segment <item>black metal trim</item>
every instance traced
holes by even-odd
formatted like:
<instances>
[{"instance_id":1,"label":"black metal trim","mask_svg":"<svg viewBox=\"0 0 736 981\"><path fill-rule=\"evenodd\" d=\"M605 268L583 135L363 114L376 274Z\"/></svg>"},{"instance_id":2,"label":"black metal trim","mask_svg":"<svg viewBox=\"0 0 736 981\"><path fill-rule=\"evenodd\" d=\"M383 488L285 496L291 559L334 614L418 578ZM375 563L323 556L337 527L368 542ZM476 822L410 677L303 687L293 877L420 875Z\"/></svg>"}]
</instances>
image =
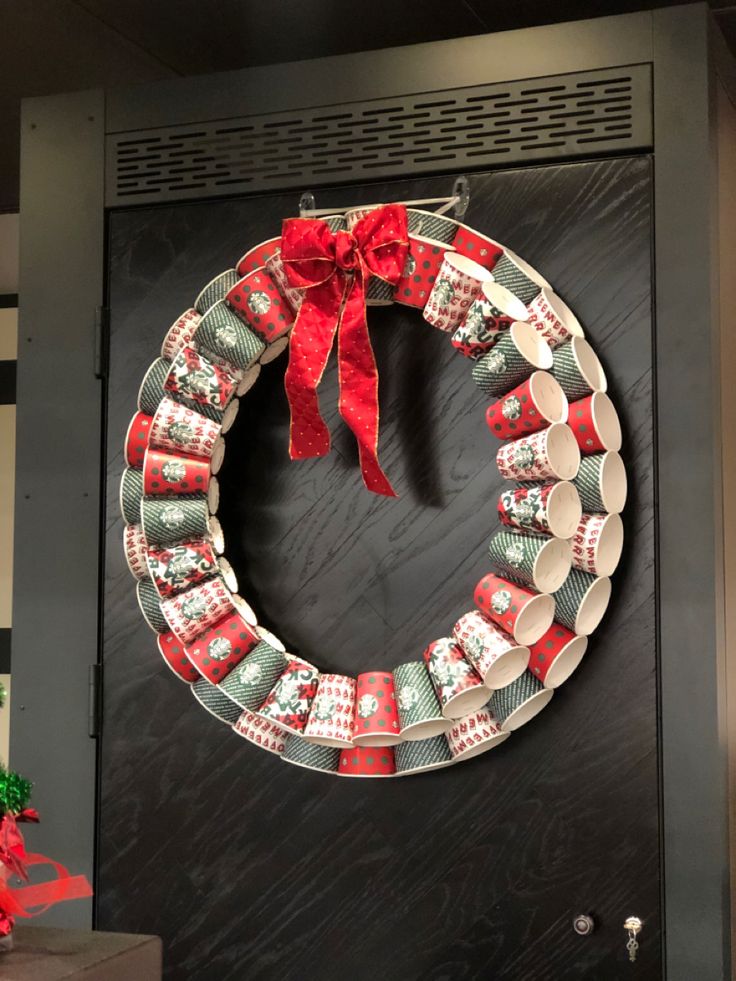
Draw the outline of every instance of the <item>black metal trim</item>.
<instances>
[{"instance_id":1,"label":"black metal trim","mask_svg":"<svg viewBox=\"0 0 736 981\"><path fill-rule=\"evenodd\" d=\"M17 365L15 360L0 360L0 405L14 405L16 402L16 383Z\"/></svg>"},{"instance_id":2,"label":"black metal trim","mask_svg":"<svg viewBox=\"0 0 736 981\"><path fill-rule=\"evenodd\" d=\"M0 630L0 674L10 674L11 668L11 627L2 627Z\"/></svg>"},{"instance_id":3,"label":"black metal trim","mask_svg":"<svg viewBox=\"0 0 736 981\"><path fill-rule=\"evenodd\" d=\"M18 307L18 293L8 293L6 294L0 294L0 309L10 309Z\"/></svg>"}]
</instances>

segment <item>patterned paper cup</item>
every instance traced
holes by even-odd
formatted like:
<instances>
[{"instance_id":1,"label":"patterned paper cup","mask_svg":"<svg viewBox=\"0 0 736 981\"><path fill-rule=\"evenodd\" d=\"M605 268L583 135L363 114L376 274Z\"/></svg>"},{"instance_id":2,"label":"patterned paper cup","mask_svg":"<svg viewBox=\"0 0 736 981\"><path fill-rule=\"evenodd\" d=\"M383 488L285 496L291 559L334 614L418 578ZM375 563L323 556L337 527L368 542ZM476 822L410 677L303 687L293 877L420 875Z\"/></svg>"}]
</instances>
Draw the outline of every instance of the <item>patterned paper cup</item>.
<instances>
[{"instance_id":1,"label":"patterned paper cup","mask_svg":"<svg viewBox=\"0 0 736 981\"><path fill-rule=\"evenodd\" d=\"M276 649L285 652L286 648L284 644L275 634L256 622L254 617L253 621L256 632L261 640L263 640Z\"/></svg>"},{"instance_id":2,"label":"patterned paper cup","mask_svg":"<svg viewBox=\"0 0 736 981\"><path fill-rule=\"evenodd\" d=\"M231 288L237 281L239 277L235 269L229 269L215 277L201 290L194 303L194 307L201 316L216 303L223 300L226 295Z\"/></svg>"},{"instance_id":3,"label":"patterned paper cup","mask_svg":"<svg viewBox=\"0 0 736 981\"><path fill-rule=\"evenodd\" d=\"M524 303L528 305L543 288L551 288L549 284L544 277L518 256L509 249L504 249L504 254L497 261L493 269L493 276L494 280L507 288Z\"/></svg>"},{"instance_id":4,"label":"patterned paper cup","mask_svg":"<svg viewBox=\"0 0 736 981\"><path fill-rule=\"evenodd\" d=\"M352 231L358 223L361 220L373 211L385 205L377 204L370 207L361 207L348 210L344 215L345 225L348 231Z\"/></svg>"},{"instance_id":5,"label":"patterned paper cup","mask_svg":"<svg viewBox=\"0 0 736 981\"><path fill-rule=\"evenodd\" d=\"M206 493L210 477L210 464L208 460L186 454L165 452L148 448L144 457L143 476L143 486L145 495L160 495L173 496Z\"/></svg>"},{"instance_id":6,"label":"patterned paper cup","mask_svg":"<svg viewBox=\"0 0 736 981\"><path fill-rule=\"evenodd\" d=\"M274 359L288 343L288 335L293 326L294 316L265 269L256 269L237 282L229 292L226 299L238 316L247 323L250 330L268 346L261 356L261 362L266 363Z\"/></svg>"},{"instance_id":7,"label":"patterned paper cup","mask_svg":"<svg viewBox=\"0 0 736 981\"><path fill-rule=\"evenodd\" d=\"M515 487L503 491L499 498L497 509L500 521L510 527L547 534L563 539L571 539L579 522L582 511L580 498L574 484L567 481L561 481Z\"/></svg>"},{"instance_id":8,"label":"patterned paper cup","mask_svg":"<svg viewBox=\"0 0 736 981\"><path fill-rule=\"evenodd\" d=\"M348 230L348 225L346 215L342 214L337 214L333 215L323 216L321 220L325 222L333 234L340 230Z\"/></svg>"},{"instance_id":9,"label":"patterned paper cup","mask_svg":"<svg viewBox=\"0 0 736 981\"><path fill-rule=\"evenodd\" d=\"M394 285L376 276L370 276L367 283L366 292L366 304L369 306L388 306L393 304L394 300Z\"/></svg>"},{"instance_id":10,"label":"patterned paper cup","mask_svg":"<svg viewBox=\"0 0 736 981\"><path fill-rule=\"evenodd\" d=\"M521 481L543 480L553 478L568 481L577 474L580 458L580 451L571 428L565 423L555 423L548 428L529 436L516 439L501 446L496 455L496 460L499 471L505 479Z\"/></svg>"},{"instance_id":11,"label":"patterned paper cup","mask_svg":"<svg viewBox=\"0 0 736 981\"><path fill-rule=\"evenodd\" d=\"M183 453L204 458L211 458L222 428L220 423L202 415L192 408L165 396L160 403L150 426L150 446L156 449Z\"/></svg>"},{"instance_id":12,"label":"patterned paper cup","mask_svg":"<svg viewBox=\"0 0 736 981\"><path fill-rule=\"evenodd\" d=\"M194 696L207 711L220 721L232 726L240 716L242 710L226 696L218 686L214 685L205 678L201 678L191 685L191 691Z\"/></svg>"},{"instance_id":13,"label":"patterned paper cup","mask_svg":"<svg viewBox=\"0 0 736 981\"><path fill-rule=\"evenodd\" d=\"M395 694L393 675L389 672L380 670L359 674L357 679L356 702L353 730L353 745L368 747L392 746L401 742L399 717Z\"/></svg>"},{"instance_id":14,"label":"patterned paper cup","mask_svg":"<svg viewBox=\"0 0 736 981\"><path fill-rule=\"evenodd\" d=\"M300 737L292 734L286 741L285 747L281 757L283 761L311 770L336 774L338 771L341 752L339 747L310 744Z\"/></svg>"},{"instance_id":15,"label":"patterned paper cup","mask_svg":"<svg viewBox=\"0 0 736 981\"><path fill-rule=\"evenodd\" d=\"M407 214L411 232L415 232L423 237L447 244L452 243L458 229L458 222L445 215L409 208Z\"/></svg>"},{"instance_id":16,"label":"patterned paper cup","mask_svg":"<svg viewBox=\"0 0 736 981\"><path fill-rule=\"evenodd\" d=\"M365 747L356 746L342 751L339 764L338 775L348 777L391 777L396 775L396 769L393 749L389 747Z\"/></svg>"},{"instance_id":17,"label":"patterned paper cup","mask_svg":"<svg viewBox=\"0 0 736 981\"><path fill-rule=\"evenodd\" d=\"M512 323L525 320L528 315L523 303L500 284L493 282L485 282L476 298L471 304L462 322L453 335L452 343L463 355L476 359L491 349L502 332L509 329Z\"/></svg>"},{"instance_id":18,"label":"patterned paper cup","mask_svg":"<svg viewBox=\"0 0 736 981\"><path fill-rule=\"evenodd\" d=\"M220 688L229 698L243 709L254 712L264 701L287 667L287 659L283 653L261 640L220 683Z\"/></svg>"},{"instance_id":19,"label":"patterned paper cup","mask_svg":"<svg viewBox=\"0 0 736 981\"><path fill-rule=\"evenodd\" d=\"M410 233L409 238L409 248L403 272L394 292L394 302L417 308L424 308L443 262L445 254L453 249L445 244Z\"/></svg>"},{"instance_id":20,"label":"patterned paper cup","mask_svg":"<svg viewBox=\"0 0 736 981\"><path fill-rule=\"evenodd\" d=\"M579 322L568 306L550 289L545 287L528 305L528 320L553 349L573 337L583 337L583 330Z\"/></svg>"},{"instance_id":21,"label":"patterned paper cup","mask_svg":"<svg viewBox=\"0 0 736 981\"><path fill-rule=\"evenodd\" d=\"M601 363L592 347L583 337L573 337L554 350L551 372L559 383L565 394L572 402L596 391L605 392L607 387L607 379Z\"/></svg>"},{"instance_id":22,"label":"patterned paper cup","mask_svg":"<svg viewBox=\"0 0 736 981\"><path fill-rule=\"evenodd\" d=\"M137 412L130 421L126 434L125 443L125 455L128 466L136 468L142 468L144 455L149 442L152 419L153 417L141 412Z\"/></svg>"},{"instance_id":23,"label":"patterned paper cup","mask_svg":"<svg viewBox=\"0 0 736 981\"><path fill-rule=\"evenodd\" d=\"M141 520L141 503L144 493L143 485L144 481L142 470L128 467L123 473L120 485L120 510L127 524L133 524Z\"/></svg>"},{"instance_id":24,"label":"patterned paper cup","mask_svg":"<svg viewBox=\"0 0 736 981\"><path fill-rule=\"evenodd\" d=\"M220 493L219 490L219 484L216 477L212 475L207 490L206 498L208 508L211 515L215 515L219 508Z\"/></svg>"},{"instance_id":25,"label":"patterned paper cup","mask_svg":"<svg viewBox=\"0 0 736 981\"><path fill-rule=\"evenodd\" d=\"M350 677L333 674L320 674L316 695L310 707L309 717L304 732L304 739L309 742L323 745L344 747L352 744L352 734L355 712L356 679Z\"/></svg>"},{"instance_id":26,"label":"patterned paper cup","mask_svg":"<svg viewBox=\"0 0 736 981\"><path fill-rule=\"evenodd\" d=\"M627 494L627 478L623 460L617 452L609 451L605 453L582 457L577 476L572 481L579 494L584 509L589 512L621 513L625 505Z\"/></svg>"},{"instance_id":27,"label":"patterned paper cup","mask_svg":"<svg viewBox=\"0 0 736 981\"><path fill-rule=\"evenodd\" d=\"M559 589L569 573L572 561L570 542L562 539L531 534L516 530L501 529L492 536L489 545L489 556L496 567L504 576L508 576L533 588L539 592L552 593Z\"/></svg>"},{"instance_id":28,"label":"patterned paper cup","mask_svg":"<svg viewBox=\"0 0 736 981\"><path fill-rule=\"evenodd\" d=\"M611 580L606 577L598 578L591 574L572 568L564 584L554 595L554 620L578 635L588 636L596 629L605 614L611 595Z\"/></svg>"},{"instance_id":29,"label":"patterned paper cup","mask_svg":"<svg viewBox=\"0 0 736 981\"><path fill-rule=\"evenodd\" d=\"M211 531L210 518L206 497L202 495L193 495L189 497L169 499L161 497L144 498L140 505L141 526L145 537L150 546L171 546L187 541L209 538L215 542L215 537ZM214 531L221 536L221 530L218 522Z\"/></svg>"},{"instance_id":30,"label":"patterned paper cup","mask_svg":"<svg viewBox=\"0 0 736 981\"><path fill-rule=\"evenodd\" d=\"M276 285L281 295L294 314L298 313L304 298L305 290L297 289L290 285L281 256L281 251L277 250L264 264L271 279Z\"/></svg>"},{"instance_id":31,"label":"patterned paper cup","mask_svg":"<svg viewBox=\"0 0 736 981\"><path fill-rule=\"evenodd\" d=\"M467 715L457 721L447 734L447 739L454 762L460 762L468 760L485 752L501 744L510 736L510 732L502 729L497 719L493 716L488 708Z\"/></svg>"},{"instance_id":32,"label":"patterned paper cup","mask_svg":"<svg viewBox=\"0 0 736 981\"><path fill-rule=\"evenodd\" d=\"M574 433L582 454L586 455L603 451L612 451L617 452L621 449L622 437L620 422L613 403L605 393L595 392L594 394L578 401L571 403L569 411L569 424Z\"/></svg>"},{"instance_id":33,"label":"patterned paper cup","mask_svg":"<svg viewBox=\"0 0 736 981\"><path fill-rule=\"evenodd\" d=\"M201 315L192 307L179 316L168 330L162 344L161 357L171 362L184 347L191 346L194 335L201 319Z\"/></svg>"},{"instance_id":34,"label":"patterned paper cup","mask_svg":"<svg viewBox=\"0 0 736 981\"><path fill-rule=\"evenodd\" d=\"M260 363L254 365L249 369L243 373L242 377L237 386L236 394L240 397L244 396L253 386L261 373L262 367Z\"/></svg>"},{"instance_id":35,"label":"patterned paper cup","mask_svg":"<svg viewBox=\"0 0 736 981\"><path fill-rule=\"evenodd\" d=\"M232 597L223 580L218 576L198 584L183 592L161 602L161 609L169 628L186 645L193 643L199 635L233 612Z\"/></svg>"},{"instance_id":36,"label":"patterned paper cup","mask_svg":"<svg viewBox=\"0 0 736 981\"><path fill-rule=\"evenodd\" d=\"M554 423L566 421L568 412L568 402L557 381L547 371L535 371L529 378L487 409L486 414L486 422L492 433L501 439L507 439L538 431Z\"/></svg>"},{"instance_id":37,"label":"patterned paper cup","mask_svg":"<svg viewBox=\"0 0 736 981\"><path fill-rule=\"evenodd\" d=\"M235 394L239 378L220 365L215 363L193 348L189 347L182 350L173 361L163 384L165 391L173 398L193 405L204 414L217 413L212 417L221 420L221 415Z\"/></svg>"},{"instance_id":38,"label":"patterned paper cup","mask_svg":"<svg viewBox=\"0 0 736 981\"><path fill-rule=\"evenodd\" d=\"M159 358L150 365L145 374L140 387L137 400L137 406L139 410L151 416L155 414L157 407L164 395L164 384L171 368L171 362L163 358Z\"/></svg>"},{"instance_id":39,"label":"patterned paper cup","mask_svg":"<svg viewBox=\"0 0 736 981\"><path fill-rule=\"evenodd\" d=\"M482 613L513 636L517 644L527 647L535 642L547 631L553 620L555 611L555 600L548 594L535 593L493 574L487 574L477 584L474 595L475 603Z\"/></svg>"},{"instance_id":40,"label":"patterned paper cup","mask_svg":"<svg viewBox=\"0 0 736 981\"><path fill-rule=\"evenodd\" d=\"M539 680L528 671L510 685L493 693L488 707L500 721L503 731L511 732L521 727L537 715L549 702L553 695L553 690L543 686Z\"/></svg>"},{"instance_id":41,"label":"patterned paper cup","mask_svg":"<svg viewBox=\"0 0 736 981\"><path fill-rule=\"evenodd\" d=\"M198 636L186 649L186 654L191 664L195 666L199 673L214 683L222 681L258 644L258 637L249 625L234 611Z\"/></svg>"},{"instance_id":42,"label":"patterned paper cup","mask_svg":"<svg viewBox=\"0 0 736 981\"><path fill-rule=\"evenodd\" d=\"M215 574L218 569L218 558L211 543L204 541L197 541L165 548L154 546L149 548L147 558L149 575L161 599L168 598Z\"/></svg>"},{"instance_id":43,"label":"patterned paper cup","mask_svg":"<svg viewBox=\"0 0 736 981\"><path fill-rule=\"evenodd\" d=\"M539 369L548 369L552 363L552 351L527 323L515 322L499 338L491 350L479 358L473 366L472 375L473 379L483 393L492 398L500 398Z\"/></svg>"},{"instance_id":44,"label":"patterned paper cup","mask_svg":"<svg viewBox=\"0 0 736 981\"><path fill-rule=\"evenodd\" d=\"M455 762L445 735L440 735L415 741L404 742L396 746L394 750L397 776L402 776L420 773L448 766Z\"/></svg>"},{"instance_id":45,"label":"patterned paper cup","mask_svg":"<svg viewBox=\"0 0 736 981\"><path fill-rule=\"evenodd\" d=\"M160 598L150 579L140 579L136 585L136 594L139 607L148 626L156 633L164 633L169 631L170 627L163 613Z\"/></svg>"},{"instance_id":46,"label":"patterned paper cup","mask_svg":"<svg viewBox=\"0 0 736 981\"><path fill-rule=\"evenodd\" d=\"M310 708L316 693L319 675L318 669L307 662L293 657L289 662L284 672L256 713L263 718L274 722L283 728L293 733L302 734L306 726Z\"/></svg>"},{"instance_id":47,"label":"patterned paper cup","mask_svg":"<svg viewBox=\"0 0 736 981\"><path fill-rule=\"evenodd\" d=\"M236 265L236 271L239 277L243 277L253 270L264 266L269 258L280 248L281 239L280 236L258 244L246 252L238 261Z\"/></svg>"},{"instance_id":48,"label":"patterned paper cup","mask_svg":"<svg viewBox=\"0 0 736 981\"><path fill-rule=\"evenodd\" d=\"M260 359L266 350L264 340L247 325L228 304L232 296L241 297L241 286L250 278L262 279L262 288L248 295L254 306L263 310L272 308L272 300L263 287L267 280L281 307L285 305L265 273L252 273L244 279L237 280L227 294L228 302L222 299L209 308L203 316L194 338L197 349L207 355L215 362L223 362L238 372L248 370Z\"/></svg>"},{"instance_id":49,"label":"patterned paper cup","mask_svg":"<svg viewBox=\"0 0 736 981\"><path fill-rule=\"evenodd\" d=\"M529 671L548 688L554 689L567 680L577 667L586 651L588 640L586 636L578 636L560 624L554 622L547 632L531 649Z\"/></svg>"},{"instance_id":50,"label":"patterned paper cup","mask_svg":"<svg viewBox=\"0 0 736 981\"><path fill-rule=\"evenodd\" d=\"M490 280L491 274L484 268L472 260L452 252L446 252L443 261L423 312L424 319L438 329L453 333L464 318L469 307L479 293L483 283Z\"/></svg>"},{"instance_id":51,"label":"patterned paper cup","mask_svg":"<svg viewBox=\"0 0 736 981\"><path fill-rule=\"evenodd\" d=\"M575 568L599 576L611 576L619 563L623 547L624 533L622 520L618 514L594 514L584 513L571 542L572 548L572 563Z\"/></svg>"},{"instance_id":52,"label":"patterned paper cup","mask_svg":"<svg viewBox=\"0 0 736 981\"><path fill-rule=\"evenodd\" d=\"M458 224L456 233L452 243L457 252L470 258L491 271L498 260L503 254L503 247L493 240L462 224ZM517 319L527 319L522 317Z\"/></svg>"},{"instance_id":53,"label":"patterned paper cup","mask_svg":"<svg viewBox=\"0 0 736 981\"><path fill-rule=\"evenodd\" d=\"M148 575L148 565L147 560L149 547L140 524L125 524L123 534L124 548L127 564L132 575L137 579L142 579Z\"/></svg>"},{"instance_id":54,"label":"patterned paper cup","mask_svg":"<svg viewBox=\"0 0 736 981\"><path fill-rule=\"evenodd\" d=\"M469 713L477 710L487 702L488 693L481 677L465 657L463 648L452 638L442 638L429 644L424 652L424 659L441 705L444 718L453 720L461 718Z\"/></svg>"},{"instance_id":55,"label":"patterned paper cup","mask_svg":"<svg viewBox=\"0 0 736 981\"><path fill-rule=\"evenodd\" d=\"M529 648L520 645L507 633L475 609L461 617L454 626L453 635L464 651L466 656L483 680L486 687L492 689L503 687L520 676L527 667L529 660Z\"/></svg>"},{"instance_id":56,"label":"patterned paper cup","mask_svg":"<svg viewBox=\"0 0 736 981\"><path fill-rule=\"evenodd\" d=\"M393 675L401 727L400 733L402 740L424 740L447 731L452 722L445 718L429 674L424 662L413 661L402 664L394 668Z\"/></svg>"},{"instance_id":57,"label":"patterned paper cup","mask_svg":"<svg viewBox=\"0 0 736 981\"><path fill-rule=\"evenodd\" d=\"M262 637L257 624L257 618L255 613L251 606L243 597L236 593L233 593L232 598L233 605L235 609L247 624L253 628L261 639L265 639L270 642L268 638ZM282 651L286 649L278 642L275 641L270 645Z\"/></svg>"},{"instance_id":58,"label":"patterned paper cup","mask_svg":"<svg viewBox=\"0 0 736 981\"><path fill-rule=\"evenodd\" d=\"M268 722L245 709L233 726L233 731L244 738L263 749L280 756L283 752L289 734L274 723Z\"/></svg>"},{"instance_id":59,"label":"patterned paper cup","mask_svg":"<svg viewBox=\"0 0 736 981\"><path fill-rule=\"evenodd\" d=\"M160 653L167 667L178 677L185 682L192 683L199 678L200 674L187 657L184 647L171 631L157 635L157 645Z\"/></svg>"}]
</instances>

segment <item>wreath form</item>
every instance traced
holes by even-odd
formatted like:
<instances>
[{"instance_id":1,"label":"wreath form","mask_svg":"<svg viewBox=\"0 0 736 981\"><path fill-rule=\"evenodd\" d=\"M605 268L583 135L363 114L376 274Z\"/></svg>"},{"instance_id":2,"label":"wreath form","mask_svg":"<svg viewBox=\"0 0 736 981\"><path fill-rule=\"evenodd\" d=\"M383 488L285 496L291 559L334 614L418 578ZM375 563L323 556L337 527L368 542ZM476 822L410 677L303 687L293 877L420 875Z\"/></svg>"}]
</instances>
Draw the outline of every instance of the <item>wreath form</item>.
<instances>
[{"instance_id":1,"label":"wreath form","mask_svg":"<svg viewBox=\"0 0 736 981\"><path fill-rule=\"evenodd\" d=\"M494 402L486 411L487 425L502 442L497 454L498 471L512 483L498 498L499 529L491 539L488 552L497 572L484 576L474 590L475 608L460 617L448 636L429 643L421 659L356 677L328 674L286 650L282 642L259 624L251 606L239 595L217 515L224 437L236 418L238 405L266 363L283 353L305 292L290 286L276 237L249 250L234 267L215 277L166 333L160 356L146 372L125 440L126 467L121 483L125 551L143 616L155 632L162 659L208 711L246 739L296 765L343 776L384 777L423 772L466 760L497 746L538 713L579 664L610 600L611 578L624 544L620 513L627 495L618 416L606 393L606 374L574 315L540 274L508 249L448 216L407 208L409 249L402 277L395 287L373 276L368 280L366 305L402 304L420 309L430 325L447 332L457 350L471 360L473 380ZM324 219L331 232L351 230L367 212L361 208Z\"/></svg>"}]
</instances>

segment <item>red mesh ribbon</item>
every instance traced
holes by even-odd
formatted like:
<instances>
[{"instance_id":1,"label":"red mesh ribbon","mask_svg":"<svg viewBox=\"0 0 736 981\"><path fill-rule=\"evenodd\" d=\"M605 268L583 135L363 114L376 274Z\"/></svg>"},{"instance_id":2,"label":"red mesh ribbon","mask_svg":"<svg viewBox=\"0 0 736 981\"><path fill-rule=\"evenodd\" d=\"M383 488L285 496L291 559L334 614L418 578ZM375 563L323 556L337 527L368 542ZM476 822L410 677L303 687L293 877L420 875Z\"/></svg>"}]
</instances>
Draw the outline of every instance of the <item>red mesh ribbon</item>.
<instances>
[{"instance_id":1,"label":"red mesh ribbon","mask_svg":"<svg viewBox=\"0 0 736 981\"><path fill-rule=\"evenodd\" d=\"M40 915L57 902L88 897L92 895L92 890L85 876L71 876L64 866L40 854L26 852L22 836L16 825L16 818L11 814L5 814L0 822L0 936L10 934L16 916L28 918ZM50 865L56 874L56 878L44 883L14 887L8 885L8 877L15 875L27 881L27 868L38 865ZM17 820L37 820L36 812L29 809L17 816Z\"/></svg>"},{"instance_id":2,"label":"red mesh ribbon","mask_svg":"<svg viewBox=\"0 0 736 981\"><path fill-rule=\"evenodd\" d=\"M402 274L408 250L407 217L404 205L394 204L372 210L356 224L352 232L340 231L333 235L326 223L317 219L286 219L283 224L281 254L286 274L293 287L307 290L292 333L285 385L291 413L289 453L293 460L327 455L330 448L330 433L319 411L317 391L337 332L338 342L339 412L357 439L363 481L370 491L388 496L397 496L378 462L378 374L367 326L365 294L367 280L373 275L395 286Z\"/></svg>"}]
</instances>

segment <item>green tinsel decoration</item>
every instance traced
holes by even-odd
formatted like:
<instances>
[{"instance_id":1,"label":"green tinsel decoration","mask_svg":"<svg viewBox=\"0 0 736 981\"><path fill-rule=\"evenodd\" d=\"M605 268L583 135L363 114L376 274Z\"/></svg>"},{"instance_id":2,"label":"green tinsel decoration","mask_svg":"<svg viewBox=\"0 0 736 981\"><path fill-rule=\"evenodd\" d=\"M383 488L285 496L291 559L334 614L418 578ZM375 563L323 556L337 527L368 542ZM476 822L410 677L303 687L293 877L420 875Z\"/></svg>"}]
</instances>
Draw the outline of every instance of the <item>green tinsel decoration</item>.
<instances>
[{"instance_id":1,"label":"green tinsel decoration","mask_svg":"<svg viewBox=\"0 0 736 981\"><path fill-rule=\"evenodd\" d=\"M32 788L32 783L16 773L8 770L0 764L0 815L7 813L18 814L28 806L30 800Z\"/></svg>"}]
</instances>

